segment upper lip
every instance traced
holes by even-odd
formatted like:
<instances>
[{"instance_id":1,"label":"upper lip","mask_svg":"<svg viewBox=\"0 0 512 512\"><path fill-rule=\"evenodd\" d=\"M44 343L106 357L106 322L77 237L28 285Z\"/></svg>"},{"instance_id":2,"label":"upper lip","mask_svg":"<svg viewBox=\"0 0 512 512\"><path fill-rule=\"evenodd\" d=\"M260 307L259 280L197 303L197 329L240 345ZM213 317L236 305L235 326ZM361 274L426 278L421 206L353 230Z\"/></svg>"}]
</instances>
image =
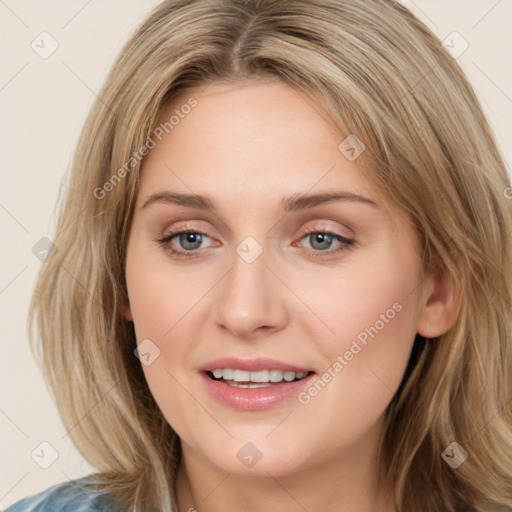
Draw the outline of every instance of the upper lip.
<instances>
[{"instance_id":1,"label":"upper lip","mask_svg":"<svg viewBox=\"0 0 512 512\"><path fill-rule=\"evenodd\" d=\"M212 372L216 369L236 369L248 371L256 371L276 369L277 370L299 372L311 372L311 369L299 366L274 359L266 358L262 357L249 359L243 359L235 357L226 357L211 361L199 367L199 371L208 371Z\"/></svg>"}]
</instances>

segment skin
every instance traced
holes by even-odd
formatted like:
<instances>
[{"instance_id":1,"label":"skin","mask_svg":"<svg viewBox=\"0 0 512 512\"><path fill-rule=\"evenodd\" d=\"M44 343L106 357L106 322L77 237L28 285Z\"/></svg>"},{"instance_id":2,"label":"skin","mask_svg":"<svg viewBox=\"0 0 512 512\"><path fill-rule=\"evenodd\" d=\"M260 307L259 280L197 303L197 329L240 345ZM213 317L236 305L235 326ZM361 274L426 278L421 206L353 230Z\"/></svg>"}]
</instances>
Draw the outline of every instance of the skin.
<instances>
[{"instance_id":1,"label":"skin","mask_svg":"<svg viewBox=\"0 0 512 512\"><path fill-rule=\"evenodd\" d=\"M356 160L351 162L337 148L345 137L314 100L278 81L253 81L234 84L210 84L174 99L160 118L163 122L192 95L199 104L152 149L143 162L139 193L128 240L126 277L130 304L124 315L134 323L138 343L148 338L160 349L160 356L142 370L164 416L182 440L183 456L177 484L180 512L193 507L202 512L252 510L298 511L395 511L390 483L377 480L376 451L383 432L384 413L402 379L416 333L433 338L449 329L457 317L452 284L444 277L423 276L420 241L408 218L362 175ZM217 402L207 393L197 368L214 359L234 355L244 358L263 356L310 368L321 375L346 351L359 333L371 326L397 302L403 307L306 406L293 397L265 411L239 411ZM282 213L280 198L335 190L350 192L375 201L375 206L356 201L335 201L306 210ZM208 196L217 207L216 213L159 201L143 207L150 195L167 190ZM207 233L193 258L177 258L167 247L187 253L178 235L164 248L157 239L176 227ZM264 252L250 265L235 250L248 235L259 243ZM318 244L303 229L326 230L355 241L347 246L333 238L331 244ZM251 469L242 464L236 453L249 441L263 454Z\"/></svg>"}]
</instances>

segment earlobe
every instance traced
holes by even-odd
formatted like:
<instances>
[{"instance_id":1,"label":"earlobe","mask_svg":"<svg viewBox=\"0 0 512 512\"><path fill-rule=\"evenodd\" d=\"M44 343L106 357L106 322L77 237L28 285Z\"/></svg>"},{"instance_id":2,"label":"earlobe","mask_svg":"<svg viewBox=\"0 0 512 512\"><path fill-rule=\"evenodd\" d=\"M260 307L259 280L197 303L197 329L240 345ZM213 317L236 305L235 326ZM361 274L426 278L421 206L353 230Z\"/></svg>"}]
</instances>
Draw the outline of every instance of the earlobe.
<instances>
[{"instance_id":1,"label":"earlobe","mask_svg":"<svg viewBox=\"0 0 512 512\"><path fill-rule=\"evenodd\" d=\"M440 336L448 331L456 322L460 309L462 296L460 290L457 286L453 278L449 276L447 270L442 272L432 273L425 279L422 288L423 292L421 309L419 315L417 325L417 333L426 338L434 338Z\"/></svg>"},{"instance_id":2,"label":"earlobe","mask_svg":"<svg viewBox=\"0 0 512 512\"><path fill-rule=\"evenodd\" d=\"M127 305L123 305L121 308L122 315L125 319L126 320L130 322L133 322L133 319L130 307L127 303Z\"/></svg>"}]
</instances>

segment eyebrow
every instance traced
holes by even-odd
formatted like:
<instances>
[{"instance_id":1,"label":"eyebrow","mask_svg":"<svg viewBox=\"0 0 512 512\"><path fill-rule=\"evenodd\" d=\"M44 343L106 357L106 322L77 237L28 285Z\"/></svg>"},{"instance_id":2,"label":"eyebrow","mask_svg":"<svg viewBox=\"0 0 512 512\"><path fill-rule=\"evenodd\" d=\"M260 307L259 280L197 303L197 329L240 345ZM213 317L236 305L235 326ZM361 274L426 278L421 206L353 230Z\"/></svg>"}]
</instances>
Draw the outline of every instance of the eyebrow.
<instances>
[{"instance_id":1,"label":"eyebrow","mask_svg":"<svg viewBox=\"0 0 512 512\"><path fill-rule=\"evenodd\" d=\"M322 193L306 195L296 194L286 198L282 198L280 202L281 209L287 212L306 210L319 205L340 201L359 202L374 207L378 207L377 203L365 197L353 193L341 191L335 191ZM141 207L143 209L155 203L165 203L208 211L217 212L218 210L213 202L207 197L202 195L177 193L169 191L163 191L150 195Z\"/></svg>"}]
</instances>

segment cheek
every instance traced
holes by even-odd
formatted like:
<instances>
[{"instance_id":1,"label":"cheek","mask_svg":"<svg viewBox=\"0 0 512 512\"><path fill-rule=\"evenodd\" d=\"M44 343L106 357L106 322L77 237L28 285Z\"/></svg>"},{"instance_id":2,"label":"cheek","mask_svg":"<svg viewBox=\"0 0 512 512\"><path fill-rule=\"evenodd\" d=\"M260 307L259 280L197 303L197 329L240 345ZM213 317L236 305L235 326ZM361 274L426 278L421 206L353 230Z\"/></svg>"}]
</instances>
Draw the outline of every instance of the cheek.
<instances>
[{"instance_id":1,"label":"cheek","mask_svg":"<svg viewBox=\"0 0 512 512\"><path fill-rule=\"evenodd\" d=\"M311 339L315 339L323 346L325 351L332 354L339 350L349 346L352 340L357 339L362 343L376 337L387 339L388 343L399 342L405 337L399 335L414 332L421 288L421 264L412 249L395 250L389 245L380 251L361 253L356 262L348 261L337 269L331 269L307 278L301 277L294 282L294 289L299 297L303 297L308 308L324 327L322 336L311 334ZM313 325L312 316L307 315L309 325Z\"/></svg>"},{"instance_id":2,"label":"cheek","mask_svg":"<svg viewBox=\"0 0 512 512\"><path fill-rule=\"evenodd\" d=\"M308 298L308 306L325 325L322 336L310 329L309 336L317 342L316 352L322 355L324 373L319 376L322 381L303 395L301 403L315 403L322 413L331 414L327 409L335 402L340 410L365 412L360 416L360 420L369 424L382 413L398 388L404 373L415 336L420 295L421 271L420 263L413 252L389 251L380 254L380 259L367 259L364 263L345 270L334 278L317 280L316 285L309 281L305 282L302 293ZM305 331L315 323L304 321L301 329ZM334 417L335 422L341 418Z\"/></svg>"},{"instance_id":3,"label":"cheek","mask_svg":"<svg viewBox=\"0 0 512 512\"><path fill-rule=\"evenodd\" d=\"M126 276L129 299L138 342L145 337L157 340L165 340L171 337L173 332L182 321L193 315L194 305L198 304L208 287L204 279L197 283L187 272L181 271L179 267L169 265L161 255L157 258L145 258L135 252L127 263Z\"/></svg>"},{"instance_id":4,"label":"cheek","mask_svg":"<svg viewBox=\"0 0 512 512\"><path fill-rule=\"evenodd\" d=\"M130 254L126 267L126 279L137 344L151 354L150 365L141 357L142 368L147 382L152 394L167 420L175 430L181 433L192 431L194 427L192 419L201 416L201 410L186 391L192 387L186 380L186 374L193 369L188 360L193 347L199 337L190 331L200 325L201 320L197 317L206 293L217 281L205 272L200 279L194 279L190 274L168 264L162 256L156 258L151 254L135 248Z\"/></svg>"}]
</instances>

